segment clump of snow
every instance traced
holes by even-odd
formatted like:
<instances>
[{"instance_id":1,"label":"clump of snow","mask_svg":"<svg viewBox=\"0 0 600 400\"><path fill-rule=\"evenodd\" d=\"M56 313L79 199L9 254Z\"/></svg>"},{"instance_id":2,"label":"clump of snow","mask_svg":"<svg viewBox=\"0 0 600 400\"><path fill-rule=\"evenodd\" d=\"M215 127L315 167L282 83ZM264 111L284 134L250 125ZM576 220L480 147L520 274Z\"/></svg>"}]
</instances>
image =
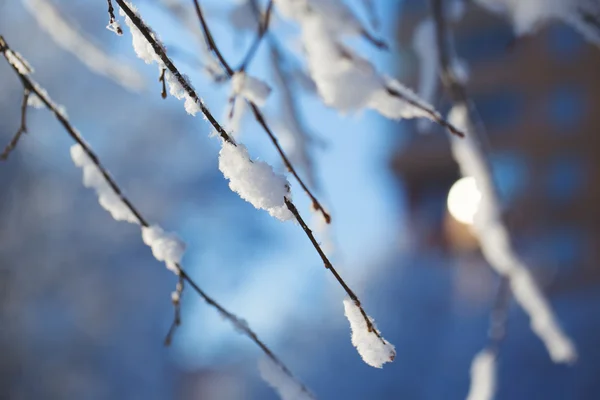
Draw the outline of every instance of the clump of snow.
<instances>
[{"instance_id":1,"label":"clump of snow","mask_svg":"<svg viewBox=\"0 0 600 400\"><path fill-rule=\"evenodd\" d=\"M14 50L7 49L4 53L8 62L16 68L19 73L23 75L27 75L34 72L33 68L31 66L20 53L13 51Z\"/></svg>"},{"instance_id":2,"label":"clump of snow","mask_svg":"<svg viewBox=\"0 0 600 400\"><path fill-rule=\"evenodd\" d=\"M120 11L120 15L124 17L126 25L129 27L132 37L132 44L138 58L142 59L145 63L149 64L156 62L162 65L162 62L154 50L152 46L146 39L142 33L133 22L125 13L122 8ZM149 32L153 38L160 46L164 48L157 34L148 27ZM126 2L127 6L139 17L138 9L130 2Z\"/></svg>"},{"instance_id":3,"label":"clump of snow","mask_svg":"<svg viewBox=\"0 0 600 400\"><path fill-rule=\"evenodd\" d=\"M92 188L96 191L101 206L108 211L115 220L120 221L126 221L132 223L140 223L136 217L111 187L101 172L79 143L70 148L71 157L75 165L83 170L83 183L85 187Z\"/></svg>"},{"instance_id":4,"label":"clump of snow","mask_svg":"<svg viewBox=\"0 0 600 400\"><path fill-rule=\"evenodd\" d=\"M366 322L359 307L355 304L353 300L346 298L343 303L344 303L345 314L350 323L352 334L351 340L365 363L376 368L382 368L383 364L394 360L396 354L394 345L393 345L369 330ZM368 317L372 324L373 322L372 318Z\"/></svg>"},{"instance_id":5,"label":"clump of snow","mask_svg":"<svg viewBox=\"0 0 600 400\"><path fill-rule=\"evenodd\" d=\"M268 97L271 92L271 88L266 83L243 72L235 72L231 78L232 90L236 95L240 95L249 101L261 107L265 104Z\"/></svg>"},{"instance_id":6,"label":"clump of snow","mask_svg":"<svg viewBox=\"0 0 600 400\"><path fill-rule=\"evenodd\" d=\"M77 59L95 73L105 76L132 91L140 91L144 86L144 81L142 77L137 71L122 60L112 56L98 46L81 31L76 29L76 25L68 21L61 12L48 0L22 0L25 7L38 24L52 39L58 46L74 55Z\"/></svg>"},{"instance_id":7,"label":"clump of snow","mask_svg":"<svg viewBox=\"0 0 600 400\"><path fill-rule=\"evenodd\" d=\"M352 112L370 108L391 119L424 117L431 118L437 117L432 106L399 83L379 73L371 62L357 54L345 45L345 36L358 34L365 35L366 31L348 8L345 3L339 0L281 0L274 2L283 15L292 19L300 24L302 41L310 74L324 103L343 112ZM396 94L389 91L391 85ZM402 97L406 94L410 101Z\"/></svg>"},{"instance_id":8,"label":"clump of snow","mask_svg":"<svg viewBox=\"0 0 600 400\"><path fill-rule=\"evenodd\" d=\"M185 245L175 234L165 232L159 225L153 225L148 227L142 227L142 236L144 243L150 247L155 258L159 261L164 262L170 270L177 274L178 273L178 269L176 265L180 263L185 250Z\"/></svg>"},{"instance_id":9,"label":"clump of snow","mask_svg":"<svg viewBox=\"0 0 600 400\"><path fill-rule=\"evenodd\" d=\"M500 274L507 277L516 300L530 317L532 330L537 334L544 343L551 357L554 362L573 363L578 356L574 345L561 329L547 301L531 276L527 267L514 250L510 240L509 234L501 218L500 208L496 193L495 187L483 154L473 134L468 134L471 128L467 107L461 104L453 107L450 112L448 118L450 122L467 134L465 138L461 139L450 137L453 155L460 167L463 176L472 176L475 180L478 188L481 193L481 199L472 227L479 240L483 254L493 268Z\"/></svg>"},{"instance_id":10,"label":"clump of snow","mask_svg":"<svg viewBox=\"0 0 600 400\"><path fill-rule=\"evenodd\" d=\"M308 391L289 375L285 373L283 369L269 358L261 358L258 363L258 366L262 379L269 384L272 388L276 390L282 400L313 400L314 398Z\"/></svg>"},{"instance_id":11,"label":"clump of snow","mask_svg":"<svg viewBox=\"0 0 600 400\"><path fill-rule=\"evenodd\" d=\"M27 105L34 108L39 109L40 109L45 107L45 105L41 99L34 93L30 93L27 100Z\"/></svg>"},{"instance_id":12,"label":"clump of snow","mask_svg":"<svg viewBox=\"0 0 600 400\"><path fill-rule=\"evenodd\" d=\"M491 400L494 396L496 389L496 356L494 352L486 349L478 353L473 360L471 367L471 383L468 395L466 400Z\"/></svg>"},{"instance_id":13,"label":"clump of snow","mask_svg":"<svg viewBox=\"0 0 600 400\"><path fill-rule=\"evenodd\" d=\"M125 23L130 29L133 47L138 57L148 64L156 62L160 73L167 68L150 43L144 36L130 18L126 16L125 12L121 9L119 14L125 17ZM171 95L180 100L184 99L184 107L187 113L194 116L202 110L202 99L191 96L174 74L167 70L164 74L165 82ZM161 47L165 54L167 53L166 49L156 34L147 24L146 27L157 44ZM195 90L186 75L182 75L182 77L188 87ZM129 3L127 3L130 9L139 17L136 7Z\"/></svg>"},{"instance_id":14,"label":"clump of snow","mask_svg":"<svg viewBox=\"0 0 600 400\"><path fill-rule=\"evenodd\" d=\"M245 146L241 144L235 145L224 141L219 157L219 168L229 183L231 190L237 193L245 200L251 203L254 207L268 211L270 215L283 221L293 219L293 215L286 206L284 199L290 196L288 180L282 175L275 173L270 165L263 161L251 160Z\"/></svg>"}]
</instances>

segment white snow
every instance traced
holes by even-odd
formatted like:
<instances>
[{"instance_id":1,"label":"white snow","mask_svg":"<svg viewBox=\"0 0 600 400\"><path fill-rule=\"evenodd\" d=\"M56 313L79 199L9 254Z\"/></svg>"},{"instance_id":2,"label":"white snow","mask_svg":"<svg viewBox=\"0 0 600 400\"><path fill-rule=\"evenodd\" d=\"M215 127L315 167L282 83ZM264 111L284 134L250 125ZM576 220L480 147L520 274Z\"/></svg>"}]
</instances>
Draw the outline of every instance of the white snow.
<instances>
[{"instance_id":1,"label":"white snow","mask_svg":"<svg viewBox=\"0 0 600 400\"><path fill-rule=\"evenodd\" d=\"M469 133L471 126L468 115L468 111L464 105L457 105L452 108L448 117L449 121L459 129L466 133L466 137L461 139L450 136L453 155L460 167L463 176L473 176L482 195L478 211L475 215L472 227L479 240L483 254L493 268L500 274L508 278L511 288L516 300L530 317L532 330L539 336L544 343L553 361L563 363L570 363L576 360L577 355L575 347L559 326L547 301L531 276L527 267L513 249L508 232L502 221L500 209L494 185L483 154L473 135Z\"/></svg>"},{"instance_id":2,"label":"white snow","mask_svg":"<svg viewBox=\"0 0 600 400\"><path fill-rule=\"evenodd\" d=\"M365 30L344 3L338 0L281 0L274 2L283 15L298 22L301 28L301 37L310 74L324 103L343 112L355 112L366 108L370 108L391 119L423 117L430 118L431 114L420 109L425 108L433 113L433 107L398 82L379 73L371 62L357 54L345 45L344 40L347 35L364 34ZM402 94L406 93L416 104L411 104L396 96L391 95L388 89L391 85Z\"/></svg>"},{"instance_id":3,"label":"white snow","mask_svg":"<svg viewBox=\"0 0 600 400\"><path fill-rule=\"evenodd\" d=\"M383 364L394 360L396 354L394 346L381 337L378 337L375 333L368 330L367 324L359 308L350 298L346 298L343 302L346 316L350 324L352 334L351 339L352 343L357 349L364 362L373 367L378 368L382 368ZM368 317L372 324L374 319Z\"/></svg>"},{"instance_id":4,"label":"white snow","mask_svg":"<svg viewBox=\"0 0 600 400\"><path fill-rule=\"evenodd\" d=\"M468 395L466 400L492 400L496 390L496 356L493 351L486 349L479 352L474 358L471 367L471 383Z\"/></svg>"},{"instance_id":5,"label":"white snow","mask_svg":"<svg viewBox=\"0 0 600 400\"><path fill-rule=\"evenodd\" d=\"M27 101L27 105L33 108L40 109L45 107L45 105L41 99L34 93L30 93Z\"/></svg>"},{"instance_id":6,"label":"white snow","mask_svg":"<svg viewBox=\"0 0 600 400\"><path fill-rule=\"evenodd\" d=\"M159 57L155 52L151 44L146 39L142 33L133 22L125 13L121 8L119 12L125 19L125 24L129 27L132 37L132 45L137 56L147 64L151 64L156 61L162 67L162 62ZM148 27L148 29L153 39L164 49L164 47L157 34ZM127 6L139 17L138 9L130 2L126 2Z\"/></svg>"},{"instance_id":7,"label":"white snow","mask_svg":"<svg viewBox=\"0 0 600 400\"><path fill-rule=\"evenodd\" d=\"M235 72L231 79L232 90L236 95L240 95L249 101L260 107L264 106L268 97L271 92L271 88L266 83L243 72Z\"/></svg>"},{"instance_id":8,"label":"white snow","mask_svg":"<svg viewBox=\"0 0 600 400\"><path fill-rule=\"evenodd\" d=\"M53 40L58 46L74 55L77 59L95 73L105 76L131 91L141 91L145 85L142 76L125 62L108 54L98 46L81 31L75 28L76 24L65 19L64 15L49 0L21 0L25 7L38 24Z\"/></svg>"},{"instance_id":9,"label":"white snow","mask_svg":"<svg viewBox=\"0 0 600 400\"><path fill-rule=\"evenodd\" d=\"M136 217L115 192L110 186L101 172L79 144L75 144L70 148L71 157L75 165L83 170L83 182L84 186L95 190L98 196L100 205L109 212L114 219L118 221L126 221L132 223L140 223Z\"/></svg>"},{"instance_id":10,"label":"white snow","mask_svg":"<svg viewBox=\"0 0 600 400\"><path fill-rule=\"evenodd\" d=\"M151 247L153 255L158 261L165 262L167 268L177 274L178 274L178 269L176 265L180 263L185 250L185 245L175 234L165 232L159 225L153 225L148 227L142 227L142 237L145 244Z\"/></svg>"},{"instance_id":11,"label":"white snow","mask_svg":"<svg viewBox=\"0 0 600 400\"><path fill-rule=\"evenodd\" d=\"M125 23L130 29L132 37L132 44L137 56L148 64L157 63L159 74L166 68L164 64L151 45L129 17L126 16L125 12L121 9L119 14L125 17ZM184 99L184 107L187 113L194 116L201 111L201 99L195 100L187 92L174 74L167 70L165 73L165 82L171 95L180 100ZM155 32L150 27L146 25L152 37L163 50L166 54L166 49ZM127 3L130 9L139 17L139 13L137 12L137 8L130 3ZM182 74L182 77L190 88L194 89L187 76Z\"/></svg>"},{"instance_id":12,"label":"white snow","mask_svg":"<svg viewBox=\"0 0 600 400\"><path fill-rule=\"evenodd\" d=\"M276 390L282 400L313 400L314 398L311 394L304 390L300 384L283 371L281 367L273 362L271 359L264 357L258 360L258 366L260 374L263 380L269 384L272 388Z\"/></svg>"},{"instance_id":13,"label":"white snow","mask_svg":"<svg viewBox=\"0 0 600 400\"><path fill-rule=\"evenodd\" d=\"M28 75L34 72L33 68L30 65L21 54L12 50L7 49L4 53L8 62L17 69L18 72L23 75Z\"/></svg>"},{"instance_id":14,"label":"white snow","mask_svg":"<svg viewBox=\"0 0 600 400\"><path fill-rule=\"evenodd\" d=\"M257 160L251 160L245 146L240 143L236 146L224 141L219 157L219 168L229 183L231 190L239 194L241 198L251 203L254 207L268 211L270 215L282 221L294 219L293 215L288 209L284 201L285 197L290 197L289 184L286 178L282 175L275 173L270 165L265 162Z\"/></svg>"}]
</instances>

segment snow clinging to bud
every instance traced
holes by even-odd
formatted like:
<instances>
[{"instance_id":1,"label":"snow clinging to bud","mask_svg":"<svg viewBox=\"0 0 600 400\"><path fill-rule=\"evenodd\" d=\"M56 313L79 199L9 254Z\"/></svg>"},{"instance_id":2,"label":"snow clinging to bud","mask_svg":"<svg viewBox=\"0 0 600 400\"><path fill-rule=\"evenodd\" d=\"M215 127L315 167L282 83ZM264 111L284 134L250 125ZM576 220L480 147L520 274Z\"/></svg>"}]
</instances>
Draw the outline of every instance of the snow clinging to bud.
<instances>
[{"instance_id":1,"label":"snow clinging to bud","mask_svg":"<svg viewBox=\"0 0 600 400\"><path fill-rule=\"evenodd\" d=\"M343 303L344 303L345 314L350 323L352 334L351 339L352 343L357 349L364 362L373 367L378 368L382 368L383 364L394 360L396 354L394 345L388 342L381 337L376 335L375 332L369 331L368 327L359 307L357 307L353 300L346 298ZM368 317L372 323L374 321Z\"/></svg>"}]
</instances>

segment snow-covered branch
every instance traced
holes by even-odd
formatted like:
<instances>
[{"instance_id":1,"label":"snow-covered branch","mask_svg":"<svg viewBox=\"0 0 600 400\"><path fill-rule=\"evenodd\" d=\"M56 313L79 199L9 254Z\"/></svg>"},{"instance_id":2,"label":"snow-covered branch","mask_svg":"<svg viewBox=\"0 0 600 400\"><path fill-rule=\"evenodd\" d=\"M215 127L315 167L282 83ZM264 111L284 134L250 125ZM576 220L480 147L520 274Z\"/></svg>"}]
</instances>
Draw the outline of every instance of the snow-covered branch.
<instances>
[{"instance_id":1,"label":"snow-covered branch","mask_svg":"<svg viewBox=\"0 0 600 400\"><path fill-rule=\"evenodd\" d=\"M200 5L199 0L194 0L195 9L199 19L204 36L210 50L213 52L227 74L232 80L232 84L235 92L236 82L240 80L237 74L244 73L244 81L248 81L248 79L254 79L254 84L250 85L253 90L246 90L246 94L244 97L248 103L254 117L269 138L276 149L288 171L293 175L304 191L311 199L313 208L321 213L327 223L331 222L331 217L297 172L286 153L281 146L276 136L268 124L264 116L255 100L263 98L265 90L257 79L247 76L244 71L236 72L231 68L219 49L213 37ZM269 3L264 23L260 23L260 32L257 41L257 45L266 33L270 16L272 4ZM243 63L241 67L247 67Z\"/></svg>"},{"instance_id":2,"label":"snow-covered branch","mask_svg":"<svg viewBox=\"0 0 600 400\"><path fill-rule=\"evenodd\" d=\"M184 280L209 305L218 311L221 316L229 322L240 332L254 342L275 365L292 381L309 393L302 383L298 382L291 372L249 326L244 320L229 311L203 290L187 273L180 265L185 246L175 234L165 232L159 225L151 225L126 196L96 155L67 117L62 107L56 104L42 87L28 76L32 68L25 69L26 61L10 49L4 38L0 35L0 52L18 76L25 90L36 96L39 100L55 117L75 143L71 148L71 155L75 165L83 170L84 186L93 188L97 193L100 203L115 219L137 224L141 226L141 233L144 243L150 247L154 256L157 260L165 263L168 269L175 273L179 278L176 289L171 295L175 310L175 319L165 341L170 343L174 328L180 324L180 303Z\"/></svg>"},{"instance_id":3,"label":"snow-covered branch","mask_svg":"<svg viewBox=\"0 0 600 400\"><path fill-rule=\"evenodd\" d=\"M463 133L445 119L428 103L398 81L379 73L371 62L344 44L344 39L349 36L365 36L365 29L349 7L341 0L276 0L275 4L283 16L297 23L301 29L301 38L309 71L325 104L342 112L351 112L366 109L372 109L384 116L391 119L428 118L446 128L453 134L462 137Z\"/></svg>"},{"instance_id":4,"label":"snow-covered branch","mask_svg":"<svg viewBox=\"0 0 600 400\"><path fill-rule=\"evenodd\" d=\"M484 256L496 272L507 279L515 299L530 317L532 329L544 343L553 361L564 363L572 363L577 356L575 347L569 338L561 329L547 301L538 287L525 264L516 253L512 245L509 233L503 221L496 188L489 169L484 153L479 144L472 114L473 105L467 95L462 81L457 79L452 68L452 54L450 50L450 38L447 30L442 0L432 0L432 7L436 29L436 39L442 81L454 104L447 119L468 134L463 140L457 140L454 136L450 136L452 151L463 175L473 177L481 194L481 201L473 225L474 232L478 238Z\"/></svg>"},{"instance_id":5,"label":"snow-covered branch","mask_svg":"<svg viewBox=\"0 0 600 400\"><path fill-rule=\"evenodd\" d=\"M262 187L262 177L274 181L281 179L264 165L257 168L250 166L252 162L248 154L241 149L231 151L238 145L215 119L210 112L199 99L197 94L188 80L184 78L167 55L164 46L159 42L158 37L142 20L135 10L125 0L116 0L123 14L127 16L126 23L131 29L134 47L139 56L148 62L157 62L161 68L167 68L169 76L173 76L180 85L188 99L195 100L198 107L221 136L226 155L225 170L231 185L233 177L234 184L232 188L258 208L263 208L269 211L272 215L282 219L288 219L287 215L283 214L279 202L272 198L272 193L258 191L248 186L259 183ZM283 202L299 224L321 258L326 268L331 272L358 309L364 320L369 335L375 336L378 340L385 342L367 314L363 308L359 299L336 270L316 240L289 196L279 192L283 196ZM255 116L265 131L274 138L256 105L250 103ZM277 186L270 182L264 185L264 189L268 191ZM242 165L233 167L230 163L231 159L236 159ZM205 33L210 34L204 21ZM394 359L394 354L389 353L390 361ZM247 170L255 169L258 175ZM273 143L280 149L275 139ZM220 164L223 166L222 153ZM200 10L199 4L195 2Z\"/></svg>"}]
</instances>

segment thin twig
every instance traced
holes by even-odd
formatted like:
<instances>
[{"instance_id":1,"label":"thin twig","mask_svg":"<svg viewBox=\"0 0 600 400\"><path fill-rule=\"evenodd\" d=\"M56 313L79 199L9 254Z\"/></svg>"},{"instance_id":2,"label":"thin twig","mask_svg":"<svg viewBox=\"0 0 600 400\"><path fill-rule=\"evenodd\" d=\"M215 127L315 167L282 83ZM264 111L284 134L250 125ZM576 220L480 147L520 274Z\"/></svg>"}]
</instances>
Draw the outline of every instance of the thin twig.
<instances>
[{"instance_id":1,"label":"thin twig","mask_svg":"<svg viewBox=\"0 0 600 400\"><path fill-rule=\"evenodd\" d=\"M325 268L329 270L348 295L359 309L367 325L368 330L376 335L381 341L385 343L384 339L382 338L380 334L374 326L362 306L358 297L351 289L339 274L321 248L318 242L315 238L310 229L302 218L294 204L289 199L285 198L285 204L290 211L295 217L324 263Z\"/></svg>"},{"instance_id":2,"label":"thin twig","mask_svg":"<svg viewBox=\"0 0 600 400\"><path fill-rule=\"evenodd\" d=\"M111 0L107 0L108 5L109 23L109 27L114 25L112 24L114 24L116 20L113 7L112 2ZM116 31L117 35L122 35L123 33L122 29L120 26L116 26Z\"/></svg>"},{"instance_id":3,"label":"thin twig","mask_svg":"<svg viewBox=\"0 0 600 400\"><path fill-rule=\"evenodd\" d=\"M317 211L321 213L326 223L331 223L331 217L316 197L304 182L295 169L284 151L278 142L277 138L269 127L262 113L256 104L250 100L246 100L249 105L256 120L266 133L282 159L287 169L294 177L311 200L313 208ZM207 45L214 53L224 68L231 77L233 75L233 71L218 48L204 17L201 7L198 0L193 0L195 7Z\"/></svg>"},{"instance_id":4,"label":"thin twig","mask_svg":"<svg viewBox=\"0 0 600 400\"><path fill-rule=\"evenodd\" d=\"M162 85L161 93L161 97L164 99L166 99L167 95L165 78L166 68L162 68L161 73L159 77L159 81Z\"/></svg>"},{"instance_id":5,"label":"thin twig","mask_svg":"<svg viewBox=\"0 0 600 400\"><path fill-rule=\"evenodd\" d=\"M330 270L361 312L369 330L374 333L383 341L379 333L374 327L370 319L362 307L359 299L353 292L333 267L316 240L293 203L289 199L285 198L285 203L301 226L323 261L327 269ZM170 59L169 59L164 50L155 40L146 26L141 20L127 5L124 0L115 0L152 46L156 54L178 80L190 97L197 100L198 97L194 90L182 76ZM229 139L230 143L234 144L227 134L204 105L200 103L202 111L219 133L223 132L225 137ZM182 271L185 280L187 275Z\"/></svg>"},{"instance_id":6,"label":"thin twig","mask_svg":"<svg viewBox=\"0 0 600 400\"><path fill-rule=\"evenodd\" d=\"M235 146L235 142L225 130L218 122L202 101L188 82L182 75L167 55L164 48L155 40L149 29L141 19L131 9L124 0L115 0L119 6L127 16L140 31L146 40L152 47L154 52L161 60L164 65L175 78L188 95L199 107L202 113L224 141Z\"/></svg>"},{"instance_id":7,"label":"thin twig","mask_svg":"<svg viewBox=\"0 0 600 400\"><path fill-rule=\"evenodd\" d=\"M172 342L173 337L177 329L181 324L181 299L183 294L184 286L184 280L181 274L179 276L178 282L176 285L176 290L172 294L171 300L173 305L174 311L174 318L170 328L165 338L164 342L165 346L170 346Z\"/></svg>"},{"instance_id":8,"label":"thin twig","mask_svg":"<svg viewBox=\"0 0 600 400\"><path fill-rule=\"evenodd\" d=\"M397 97L403 101L420 110L424 112L434 121L440 125L448 129L448 131L457 136L462 138L466 135L460 130L441 116L438 112L425 106L417 101L403 94L399 91L391 87L386 86L386 91L392 96Z\"/></svg>"},{"instance_id":9,"label":"thin twig","mask_svg":"<svg viewBox=\"0 0 600 400\"><path fill-rule=\"evenodd\" d=\"M273 8L273 0L269 0L266 10L264 14L264 19L260 19L261 14L258 5L256 1L250 1L250 4L254 13L257 17L258 25L258 33L249 50L238 69L240 71L245 71L253 59L256 53L263 38L267 32L269 28L270 21Z\"/></svg>"},{"instance_id":10,"label":"thin twig","mask_svg":"<svg viewBox=\"0 0 600 400\"><path fill-rule=\"evenodd\" d=\"M0 155L0 160L6 160L13 149L15 149L22 135L27 132L26 117L27 117L28 101L30 94L30 90L24 87L21 108L21 119L20 126L16 133Z\"/></svg>"},{"instance_id":11,"label":"thin twig","mask_svg":"<svg viewBox=\"0 0 600 400\"><path fill-rule=\"evenodd\" d=\"M9 61L10 65L21 81L24 87L39 97L47 109L51 111L70 137L80 146L102 175L108 184L118 197L134 216L142 227L150 227L149 223L125 195L96 155L63 113L57 107L44 90L26 75L24 75ZM295 377L285 365L243 320L223 307L203 290L177 262L175 266L181 283L185 280L201 298L210 306L214 308L238 330L253 341L265 354L269 358L282 369L282 371L297 383L308 396L313 397L309 390L299 381ZM8 60L5 52L10 49L0 34L0 52ZM120 7L134 15L122 0L116 0ZM177 76L184 82L181 76L171 63L170 64ZM194 92L186 82L185 89ZM155 50L161 46L152 46ZM220 126L215 120L215 125Z\"/></svg>"},{"instance_id":12,"label":"thin twig","mask_svg":"<svg viewBox=\"0 0 600 400\"><path fill-rule=\"evenodd\" d=\"M469 119L479 125L482 132L483 126L477 115L476 110L468 94L465 86L456 76L452 67L451 56L451 47L449 34L443 6L442 0L431 0L431 8L435 25L438 60L440 67L440 78L445 89L452 102L456 105L464 105L469 113ZM490 315L489 343L488 348L492 351L497 354L501 343L504 339L506 335L506 326L508 318L508 313L509 301L511 297L511 288L507 277L501 276L501 279L493 308ZM477 141L476 130L472 128L469 132L472 141ZM488 190L497 190L494 186Z\"/></svg>"},{"instance_id":13,"label":"thin twig","mask_svg":"<svg viewBox=\"0 0 600 400\"><path fill-rule=\"evenodd\" d=\"M197 16L200 22L206 43L208 49L214 53L218 59L220 63L224 68L230 77L233 75L234 71L227 62L217 46L211 33L209 29L198 0L193 0Z\"/></svg>"}]
</instances>

